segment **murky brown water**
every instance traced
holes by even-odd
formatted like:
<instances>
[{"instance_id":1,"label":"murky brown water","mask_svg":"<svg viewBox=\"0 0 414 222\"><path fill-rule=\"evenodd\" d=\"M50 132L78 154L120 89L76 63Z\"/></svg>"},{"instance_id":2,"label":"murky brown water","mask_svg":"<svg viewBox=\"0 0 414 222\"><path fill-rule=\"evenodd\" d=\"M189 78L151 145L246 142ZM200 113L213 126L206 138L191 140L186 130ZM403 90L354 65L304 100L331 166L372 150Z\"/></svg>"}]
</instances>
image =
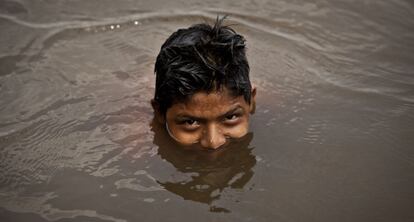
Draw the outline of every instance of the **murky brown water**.
<instances>
[{"instance_id":1,"label":"murky brown water","mask_svg":"<svg viewBox=\"0 0 414 222\"><path fill-rule=\"evenodd\" d=\"M0 221L292 221L414 221L414 4L408 0L368 1L268 1L264 0L218 1L207 0L189 3L185 1L44 1L40 2L7 0L0 3ZM230 14L229 22L248 39L248 55L251 65L251 76L259 91L257 112L252 119L251 134L224 150L203 153L179 150L172 146L163 129L151 124L152 112L149 102L153 94L154 84L153 65L161 44L175 29L195 23L214 20L217 14Z\"/></svg>"}]
</instances>

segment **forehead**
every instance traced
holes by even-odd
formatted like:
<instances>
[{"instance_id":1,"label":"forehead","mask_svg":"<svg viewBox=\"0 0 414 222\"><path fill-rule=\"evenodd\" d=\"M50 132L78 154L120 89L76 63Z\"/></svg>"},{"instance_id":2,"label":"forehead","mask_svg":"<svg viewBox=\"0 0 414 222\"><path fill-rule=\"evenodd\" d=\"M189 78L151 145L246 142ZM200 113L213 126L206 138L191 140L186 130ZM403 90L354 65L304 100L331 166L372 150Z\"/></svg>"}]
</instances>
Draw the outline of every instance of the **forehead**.
<instances>
[{"instance_id":1,"label":"forehead","mask_svg":"<svg viewBox=\"0 0 414 222\"><path fill-rule=\"evenodd\" d=\"M214 117L218 115L221 115L229 111L238 107L244 108L249 107L243 96L234 96L230 94L227 90L221 90L219 91L214 91L209 93L205 92L198 92L188 98L185 102L173 104L169 111L176 115L187 115L209 117Z\"/></svg>"}]
</instances>

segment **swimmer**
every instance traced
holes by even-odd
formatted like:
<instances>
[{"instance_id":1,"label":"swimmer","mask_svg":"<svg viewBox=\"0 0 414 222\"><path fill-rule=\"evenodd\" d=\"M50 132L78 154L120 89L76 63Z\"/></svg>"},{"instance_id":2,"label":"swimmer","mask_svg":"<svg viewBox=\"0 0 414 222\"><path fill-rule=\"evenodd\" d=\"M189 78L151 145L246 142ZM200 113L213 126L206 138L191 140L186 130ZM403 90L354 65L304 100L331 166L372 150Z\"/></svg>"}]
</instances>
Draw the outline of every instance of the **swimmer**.
<instances>
[{"instance_id":1,"label":"swimmer","mask_svg":"<svg viewBox=\"0 0 414 222\"><path fill-rule=\"evenodd\" d=\"M197 24L185 29L179 29L168 38L162 46L156 60L155 69L156 78L155 95L151 102L154 112L156 121L164 126L172 138L181 145L185 147L197 146L206 149L214 150L223 147L234 139L243 138L248 132L250 115L254 112L255 106L256 88L252 87L249 76L249 67L245 52L245 38L238 34L230 27L223 25L224 18L216 20L214 26L206 24Z\"/></svg>"}]
</instances>

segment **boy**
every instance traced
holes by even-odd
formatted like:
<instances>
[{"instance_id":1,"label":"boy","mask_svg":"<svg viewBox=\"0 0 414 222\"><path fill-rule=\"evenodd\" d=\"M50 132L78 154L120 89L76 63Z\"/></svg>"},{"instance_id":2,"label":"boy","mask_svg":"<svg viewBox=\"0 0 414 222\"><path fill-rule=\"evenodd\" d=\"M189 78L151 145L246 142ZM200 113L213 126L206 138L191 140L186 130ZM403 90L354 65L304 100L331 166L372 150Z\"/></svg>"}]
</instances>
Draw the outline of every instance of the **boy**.
<instances>
[{"instance_id":1,"label":"boy","mask_svg":"<svg viewBox=\"0 0 414 222\"><path fill-rule=\"evenodd\" d=\"M229 27L223 25L223 19L217 19L215 25L198 24L186 29L180 29L171 35L162 46L155 65L156 80L155 95L152 101L156 120L165 126L170 136L181 145L186 146L200 145L202 148L215 149L222 147L232 139L240 138L247 134L250 114L254 112L255 104L256 88L252 88L249 77L249 67L245 53L245 39Z\"/></svg>"}]
</instances>

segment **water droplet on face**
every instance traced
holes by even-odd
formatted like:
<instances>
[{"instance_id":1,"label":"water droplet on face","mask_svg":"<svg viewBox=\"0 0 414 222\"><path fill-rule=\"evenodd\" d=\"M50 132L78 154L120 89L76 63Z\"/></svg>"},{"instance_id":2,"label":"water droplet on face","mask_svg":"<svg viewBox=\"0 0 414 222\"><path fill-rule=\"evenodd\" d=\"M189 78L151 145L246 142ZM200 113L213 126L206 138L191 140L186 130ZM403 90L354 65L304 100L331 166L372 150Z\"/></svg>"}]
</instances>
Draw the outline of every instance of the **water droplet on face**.
<instances>
[{"instance_id":1,"label":"water droplet on face","mask_svg":"<svg viewBox=\"0 0 414 222\"><path fill-rule=\"evenodd\" d=\"M134 21L134 25L139 25L139 21Z\"/></svg>"}]
</instances>

